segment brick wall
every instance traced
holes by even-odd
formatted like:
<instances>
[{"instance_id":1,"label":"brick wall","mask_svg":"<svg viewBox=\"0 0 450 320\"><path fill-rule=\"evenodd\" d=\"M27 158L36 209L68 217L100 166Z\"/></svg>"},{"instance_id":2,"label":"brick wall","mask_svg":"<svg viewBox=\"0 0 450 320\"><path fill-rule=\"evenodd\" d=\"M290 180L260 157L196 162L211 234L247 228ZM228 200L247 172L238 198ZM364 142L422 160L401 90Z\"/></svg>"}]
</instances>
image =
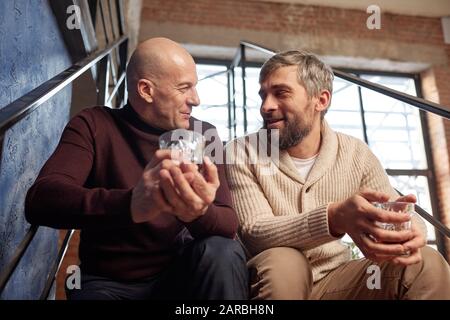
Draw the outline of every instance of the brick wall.
<instances>
[{"instance_id":1,"label":"brick wall","mask_svg":"<svg viewBox=\"0 0 450 320\"><path fill-rule=\"evenodd\" d=\"M235 47L240 39L251 40L263 45L277 49L285 49L299 46L312 50L318 54L326 54L388 59L419 62L446 63L448 57L442 48L443 38L440 19L397 15L386 13L381 16L381 30L370 30L365 26L369 14L363 11L278 3L226 0L199 0L187 2L172 0L145 0L142 7L140 40L156 35L167 36L181 42Z\"/></svg>"},{"instance_id":2,"label":"brick wall","mask_svg":"<svg viewBox=\"0 0 450 320\"><path fill-rule=\"evenodd\" d=\"M439 97L439 103L446 106L450 106L450 65L446 65L442 66L434 67L435 72L437 89ZM450 145L450 120L443 121L445 124L446 138ZM450 60L450 45L446 45L446 50L448 59ZM450 148L449 150L449 158L450 156Z\"/></svg>"},{"instance_id":3,"label":"brick wall","mask_svg":"<svg viewBox=\"0 0 450 320\"><path fill-rule=\"evenodd\" d=\"M440 45L444 42L439 19L421 17L403 16L391 14L383 14L381 30L373 31L366 28L367 12L334 8L277 3L246 1L234 1L198 0L182 2L175 0L145 0L142 15L142 20L152 20L156 22L171 22L211 26L218 26L248 30L258 30L297 34L306 33L312 33L318 35L336 35L340 37L367 38L415 43L419 40L431 44Z\"/></svg>"},{"instance_id":4,"label":"brick wall","mask_svg":"<svg viewBox=\"0 0 450 320\"><path fill-rule=\"evenodd\" d=\"M444 120L437 116L429 116L428 119L430 130L429 130L433 153L436 182L436 188L439 200L438 204L441 215L442 222L448 226L450 225L450 166L449 162L450 156L450 120ZM450 65L441 65L439 66L434 66L422 73L422 90L425 98L445 106L450 106ZM447 257L450 258L450 239L446 239L445 244L447 252ZM446 45L445 50L450 61L450 45Z\"/></svg>"},{"instance_id":5,"label":"brick wall","mask_svg":"<svg viewBox=\"0 0 450 320\"><path fill-rule=\"evenodd\" d=\"M437 66L433 68L435 74L437 90L438 93L439 103L446 106L450 107L450 62L448 64L442 65ZM448 143L449 147L449 159L450 157L450 120L445 120L444 122L446 135L446 139ZM450 61L450 45L446 45L445 50L447 55L447 59Z\"/></svg>"}]
</instances>

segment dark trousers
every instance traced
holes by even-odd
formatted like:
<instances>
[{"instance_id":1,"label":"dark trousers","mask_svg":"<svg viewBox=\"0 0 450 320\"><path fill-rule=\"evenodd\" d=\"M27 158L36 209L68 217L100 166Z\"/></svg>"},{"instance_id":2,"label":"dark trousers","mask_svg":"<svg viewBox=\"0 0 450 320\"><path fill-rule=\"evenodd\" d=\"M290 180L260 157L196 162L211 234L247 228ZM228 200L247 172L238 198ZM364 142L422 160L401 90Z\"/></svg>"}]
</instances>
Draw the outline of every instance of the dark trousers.
<instances>
[{"instance_id":1,"label":"dark trousers","mask_svg":"<svg viewBox=\"0 0 450 320\"><path fill-rule=\"evenodd\" d=\"M159 274L149 279L130 282L119 282L112 279L86 274L81 275L81 289L66 289L67 298L73 300L100 300L119 299L140 300L145 299L170 300L174 299L213 300L221 299L230 300L240 300L248 298L248 274L245 255L240 244L234 240L218 236L214 236L189 242L181 251L180 255L172 265Z\"/></svg>"}]
</instances>

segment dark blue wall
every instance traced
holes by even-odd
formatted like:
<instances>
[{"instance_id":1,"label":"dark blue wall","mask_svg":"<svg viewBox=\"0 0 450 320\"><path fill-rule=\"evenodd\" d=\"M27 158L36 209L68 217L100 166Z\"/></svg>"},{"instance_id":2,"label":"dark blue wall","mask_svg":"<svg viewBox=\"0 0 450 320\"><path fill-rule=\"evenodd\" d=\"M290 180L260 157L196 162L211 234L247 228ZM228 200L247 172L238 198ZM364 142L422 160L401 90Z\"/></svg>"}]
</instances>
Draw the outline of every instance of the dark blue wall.
<instances>
[{"instance_id":1,"label":"dark blue wall","mask_svg":"<svg viewBox=\"0 0 450 320\"><path fill-rule=\"evenodd\" d=\"M26 232L29 226L24 217L24 199L26 192L35 179L41 167L54 150L69 116L71 96L71 87L67 87L20 122L6 132L0 161L0 270L2 270ZM0 1L0 109L17 99L70 66L71 61L48 1L39 0ZM43 287L50 265L54 261L57 251L58 231L41 227L24 257L0 298L5 299L37 299Z\"/></svg>"}]
</instances>

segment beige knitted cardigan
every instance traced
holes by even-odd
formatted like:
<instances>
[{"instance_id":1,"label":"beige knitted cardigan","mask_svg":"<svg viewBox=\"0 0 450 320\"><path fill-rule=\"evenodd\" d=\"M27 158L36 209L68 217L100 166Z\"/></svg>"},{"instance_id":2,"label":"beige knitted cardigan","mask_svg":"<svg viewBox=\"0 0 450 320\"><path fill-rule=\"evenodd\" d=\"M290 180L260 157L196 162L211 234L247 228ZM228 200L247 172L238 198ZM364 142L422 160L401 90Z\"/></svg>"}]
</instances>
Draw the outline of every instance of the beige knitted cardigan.
<instances>
[{"instance_id":1,"label":"beige knitted cardigan","mask_svg":"<svg viewBox=\"0 0 450 320\"><path fill-rule=\"evenodd\" d=\"M248 143L241 143L243 138L227 143L227 175L233 200L240 222L239 236L249 254L253 256L269 248L284 246L296 248L302 251L310 261L314 281L318 281L330 271L351 259L350 249L329 233L327 209L329 203L346 199L363 188L367 188L387 192L393 200L398 196L390 184L387 176L379 161L364 142L350 136L334 132L324 120L321 131L322 139L320 151L306 181L300 177L294 164L286 151L280 151L278 164L271 163L271 172L266 165L257 165L250 163L249 159L257 153L255 147ZM255 138L256 133L252 133L247 138Z\"/></svg>"}]
</instances>

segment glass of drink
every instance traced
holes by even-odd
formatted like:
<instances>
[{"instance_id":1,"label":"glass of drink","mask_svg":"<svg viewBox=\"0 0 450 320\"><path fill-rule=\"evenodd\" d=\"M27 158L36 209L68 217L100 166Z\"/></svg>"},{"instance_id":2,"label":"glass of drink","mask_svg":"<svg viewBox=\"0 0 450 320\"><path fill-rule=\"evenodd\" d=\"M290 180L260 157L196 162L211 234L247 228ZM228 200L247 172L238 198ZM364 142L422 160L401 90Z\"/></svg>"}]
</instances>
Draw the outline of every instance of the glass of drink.
<instances>
[{"instance_id":1,"label":"glass of drink","mask_svg":"<svg viewBox=\"0 0 450 320\"><path fill-rule=\"evenodd\" d=\"M400 214L407 214L412 217L414 210L414 204L409 202L383 202L385 203L378 202L374 202L373 205L378 208L389 211L396 212ZM391 223L375 222L379 227L388 230L398 231L405 230L411 230L411 220L406 222L400 223Z\"/></svg>"},{"instance_id":2,"label":"glass of drink","mask_svg":"<svg viewBox=\"0 0 450 320\"><path fill-rule=\"evenodd\" d=\"M199 133L190 130L182 129L176 129L162 134L159 138L159 145L160 149L169 149L177 151L181 154L181 160L187 161L198 164L202 164L205 146L205 139L203 135Z\"/></svg>"}]
</instances>

